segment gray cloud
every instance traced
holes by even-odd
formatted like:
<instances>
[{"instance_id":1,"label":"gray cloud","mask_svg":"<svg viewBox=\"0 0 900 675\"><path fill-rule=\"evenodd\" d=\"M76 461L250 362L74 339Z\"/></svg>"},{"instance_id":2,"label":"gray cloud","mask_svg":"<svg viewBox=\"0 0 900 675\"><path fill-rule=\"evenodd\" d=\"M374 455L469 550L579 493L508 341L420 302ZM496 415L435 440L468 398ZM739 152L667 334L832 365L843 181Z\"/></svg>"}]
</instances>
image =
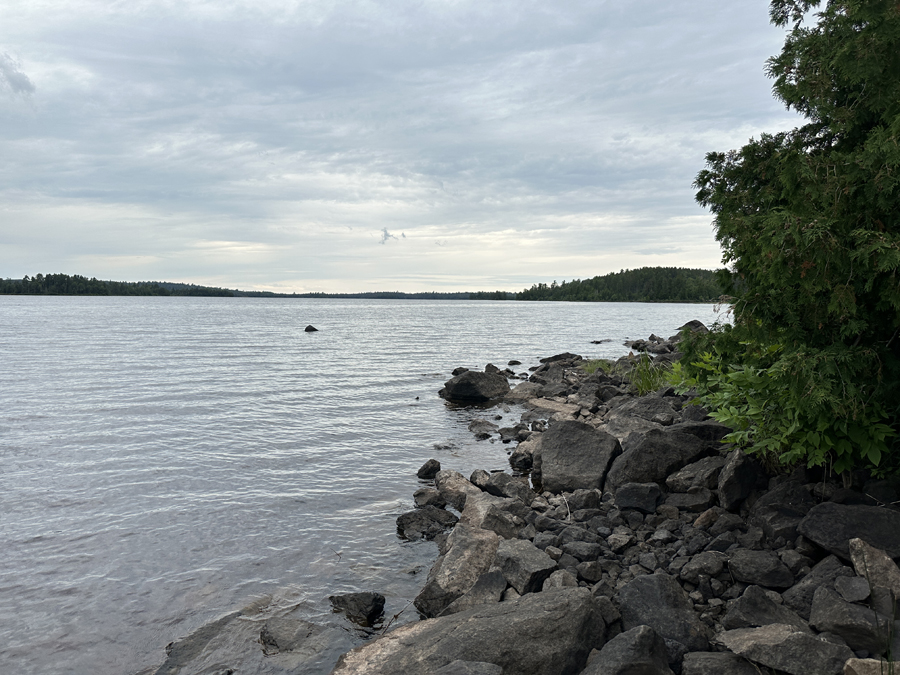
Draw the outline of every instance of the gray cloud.
<instances>
[{"instance_id":1,"label":"gray cloud","mask_svg":"<svg viewBox=\"0 0 900 675\"><path fill-rule=\"evenodd\" d=\"M15 94L23 94L27 95L35 92L35 86L26 74L21 71L20 65L9 53L0 53L0 85L4 86L10 90Z\"/></svg>"}]
</instances>

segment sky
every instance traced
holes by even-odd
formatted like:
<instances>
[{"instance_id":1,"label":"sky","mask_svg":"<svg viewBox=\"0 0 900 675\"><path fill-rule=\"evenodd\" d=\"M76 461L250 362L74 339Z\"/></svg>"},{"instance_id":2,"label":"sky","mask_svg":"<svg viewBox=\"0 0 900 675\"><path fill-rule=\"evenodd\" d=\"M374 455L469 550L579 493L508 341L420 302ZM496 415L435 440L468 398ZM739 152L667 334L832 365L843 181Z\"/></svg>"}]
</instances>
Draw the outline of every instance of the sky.
<instances>
[{"instance_id":1,"label":"sky","mask_svg":"<svg viewBox=\"0 0 900 675\"><path fill-rule=\"evenodd\" d=\"M539 282L570 280L647 266L718 268L722 262L710 215L695 203L692 184L708 152L738 148L753 137L798 126L798 118L772 97L764 61L780 50L786 34L768 22L768 3L762 0L558 0L4 0L0 5L0 278L58 272L125 281L154 280L284 292L520 290Z\"/></svg>"}]
</instances>

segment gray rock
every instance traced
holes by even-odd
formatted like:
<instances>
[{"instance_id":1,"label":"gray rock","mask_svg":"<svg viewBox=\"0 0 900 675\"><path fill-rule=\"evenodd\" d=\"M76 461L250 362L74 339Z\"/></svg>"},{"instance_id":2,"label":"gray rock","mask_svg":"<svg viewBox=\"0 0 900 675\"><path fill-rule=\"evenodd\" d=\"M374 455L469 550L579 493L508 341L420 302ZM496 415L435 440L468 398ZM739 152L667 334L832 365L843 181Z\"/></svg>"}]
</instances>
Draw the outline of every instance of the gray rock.
<instances>
[{"instance_id":1,"label":"gray rock","mask_svg":"<svg viewBox=\"0 0 900 675\"><path fill-rule=\"evenodd\" d=\"M442 509L446 506L446 502L437 490L433 488L420 488L414 492L413 496L415 505L418 509L427 506L431 506Z\"/></svg>"},{"instance_id":2,"label":"gray rock","mask_svg":"<svg viewBox=\"0 0 900 675\"><path fill-rule=\"evenodd\" d=\"M432 505L428 505L403 514L397 518L397 529L399 534L405 538L411 540L422 538L431 540L456 523L459 519L450 512Z\"/></svg>"},{"instance_id":3,"label":"gray rock","mask_svg":"<svg viewBox=\"0 0 900 675\"><path fill-rule=\"evenodd\" d=\"M870 596L871 592L869 583L865 578L857 576L858 577L839 577L835 579L834 584L835 589L845 601L853 603L861 602Z\"/></svg>"},{"instance_id":4,"label":"gray rock","mask_svg":"<svg viewBox=\"0 0 900 675\"><path fill-rule=\"evenodd\" d=\"M878 615L872 609L844 601L835 591L821 586L814 594L809 625L819 632L833 633L839 636L855 651L864 650L876 655L885 654L891 648L891 635L894 628L892 620Z\"/></svg>"},{"instance_id":5,"label":"gray rock","mask_svg":"<svg viewBox=\"0 0 900 675\"><path fill-rule=\"evenodd\" d=\"M649 626L641 625L621 633L608 642L593 659L581 675L675 675L668 665L668 654L665 641Z\"/></svg>"},{"instance_id":6,"label":"gray rock","mask_svg":"<svg viewBox=\"0 0 900 675\"><path fill-rule=\"evenodd\" d=\"M726 462L719 475L718 492L720 505L727 510L732 511L737 510L764 475L761 466L757 460L747 455L741 449L734 449L726 458Z\"/></svg>"},{"instance_id":7,"label":"gray rock","mask_svg":"<svg viewBox=\"0 0 900 675\"><path fill-rule=\"evenodd\" d=\"M697 437L698 439L714 443L719 443L725 436L734 430L713 420L693 420L687 419L681 423L673 425L670 429L675 432L682 433L686 433Z\"/></svg>"},{"instance_id":8,"label":"gray rock","mask_svg":"<svg viewBox=\"0 0 900 675\"><path fill-rule=\"evenodd\" d=\"M556 588L574 587L578 587L578 579L568 571L564 570L555 570L545 582L542 587L542 591L545 591Z\"/></svg>"},{"instance_id":9,"label":"gray rock","mask_svg":"<svg viewBox=\"0 0 900 675\"><path fill-rule=\"evenodd\" d=\"M430 459L424 463L417 472L417 477L424 480L430 480L434 478L437 473L441 469L441 465L439 461L435 459Z\"/></svg>"},{"instance_id":10,"label":"gray rock","mask_svg":"<svg viewBox=\"0 0 900 675\"><path fill-rule=\"evenodd\" d=\"M809 629L805 621L795 612L782 604L778 604L759 586L752 585L747 587L742 595L728 610L722 621L723 627L729 630L741 628L758 627L771 624L784 624L791 625L800 630L808 631Z\"/></svg>"},{"instance_id":11,"label":"gray rock","mask_svg":"<svg viewBox=\"0 0 900 675\"><path fill-rule=\"evenodd\" d=\"M852 658L847 661L844 667L843 675L885 675L889 673L900 673L900 661L887 661L880 659L862 659Z\"/></svg>"},{"instance_id":12,"label":"gray rock","mask_svg":"<svg viewBox=\"0 0 900 675\"><path fill-rule=\"evenodd\" d=\"M329 601L334 609L344 613L350 620L363 626L372 626L383 614L385 602L385 597L379 593L369 592L358 592L333 596L329 596Z\"/></svg>"},{"instance_id":13,"label":"gray rock","mask_svg":"<svg viewBox=\"0 0 900 675\"><path fill-rule=\"evenodd\" d=\"M521 595L541 591L544 582L556 568L556 562L543 551L534 546L529 540L504 540L499 543L494 562L494 566L499 569L509 584Z\"/></svg>"},{"instance_id":14,"label":"gray rock","mask_svg":"<svg viewBox=\"0 0 900 675\"><path fill-rule=\"evenodd\" d=\"M883 551L891 558L900 557L900 513L892 509L871 506L838 504L831 502L825 502L812 508L797 529L803 536L845 560L850 560L849 540L858 537L875 548Z\"/></svg>"},{"instance_id":15,"label":"gray rock","mask_svg":"<svg viewBox=\"0 0 900 675\"><path fill-rule=\"evenodd\" d=\"M615 504L620 510L627 509L634 509L646 513L655 513L657 507L662 498L662 493L658 483L640 483L631 482L621 485L615 492Z\"/></svg>"},{"instance_id":16,"label":"gray rock","mask_svg":"<svg viewBox=\"0 0 900 675\"><path fill-rule=\"evenodd\" d=\"M477 419L469 423L468 430L474 434L478 440L488 440L498 429L498 425L483 419Z\"/></svg>"},{"instance_id":17,"label":"gray rock","mask_svg":"<svg viewBox=\"0 0 900 675\"><path fill-rule=\"evenodd\" d=\"M572 491L578 489L597 489L602 488L609 466L621 452L621 447L615 438L584 423L572 421L561 421L551 426L542 436L539 454L535 456L535 466L540 472L543 488L551 492Z\"/></svg>"},{"instance_id":18,"label":"gray rock","mask_svg":"<svg viewBox=\"0 0 900 675\"><path fill-rule=\"evenodd\" d=\"M804 486L792 481L788 481L763 494L751 508L748 518L750 524L761 527L768 540L773 541L780 537L788 541L794 541L797 536L797 528L800 522L816 503Z\"/></svg>"},{"instance_id":19,"label":"gray rock","mask_svg":"<svg viewBox=\"0 0 900 675\"><path fill-rule=\"evenodd\" d=\"M505 497L516 498L528 505L530 505L536 495L528 484L527 479L517 478L503 472L495 472L491 474L487 484L482 488L487 492L496 496Z\"/></svg>"},{"instance_id":20,"label":"gray rock","mask_svg":"<svg viewBox=\"0 0 900 675\"><path fill-rule=\"evenodd\" d=\"M731 553L728 564L730 572L736 580L769 588L788 588L794 584L794 576L787 567L774 552L765 550L758 551L743 549L739 549Z\"/></svg>"},{"instance_id":21,"label":"gray rock","mask_svg":"<svg viewBox=\"0 0 900 675\"><path fill-rule=\"evenodd\" d=\"M457 376L452 378L445 383L444 388L440 390L439 395L447 400L465 402L479 402L486 401L506 395L510 392L509 384L505 376L499 373L467 371Z\"/></svg>"},{"instance_id":22,"label":"gray rock","mask_svg":"<svg viewBox=\"0 0 900 675\"><path fill-rule=\"evenodd\" d=\"M605 490L614 492L621 486L629 482L645 483L650 482L663 483L667 477L676 471L714 452L708 444L691 435L668 431L650 430L644 436L642 440L633 447L624 452L613 462L606 479Z\"/></svg>"},{"instance_id":23,"label":"gray rock","mask_svg":"<svg viewBox=\"0 0 900 675\"><path fill-rule=\"evenodd\" d=\"M792 626L781 624L772 624L758 628L748 628L726 631L716 636L715 641L733 652L761 665L780 670L791 675L838 675L842 671L844 663L854 655L849 648L803 632Z\"/></svg>"},{"instance_id":24,"label":"gray rock","mask_svg":"<svg viewBox=\"0 0 900 675\"><path fill-rule=\"evenodd\" d=\"M655 396L640 396L625 400L611 410L607 417L608 421L623 417L636 417L650 421L661 415L676 416L677 412L672 405L672 399Z\"/></svg>"},{"instance_id":25,"label":"gray rock","mask_svg":"<svg viewBox=\"0 0 900 675\"><path fill-rule=\"evenodd\" d=\"M506 579L500 571L492 571L481 575L471 589L451 603L448 607L441 612L440 616L445 616L469 609L478 605L500 602L502 596L507 587Z\"/></svg>"},{"instance_id":26,"label":"gray rock","mask_svg":"<svg viewBox=\"0 0 900 675\"><path fill-rule=\"evenodd\" d=\"M843 565L836 556L830 555L814 566L810 572L792 587L782 593L784 604L792 609L805 619L809 619L811 610L814 593L820 586L832 584L838 576L853 576L853 570Z\"/></svg>"},{"instance_id":27,"label":"gray rock","mask_svg":"<svg viewBox=\"0 0 900 675\"><path fill-rule=\"evenodd\" d=\"M435 486L447 503L457 510L462 512L465 507L466 499L468 495L478 495L482 494L481 489L475 486L460 473L452 470L441 470L435 476Z\"/></svg>"},{"instance_id":28,"label":"gray rock","mask_svg":"<svg viewBox=\"0 0 900 675\"><path fill-rule=\"evenodd\" d=\"M760 670L745 659L731 652L693 652L685 655L682 665L681 675L760 675Z\"/></svg>"},{"instance_id":29,"label":"gray rock","mask_svg":"<svg viewBox=\"0 0 900 675\"><path fill-rule=\"evenodd\" d=\"M898 604L900 600L900 570L891 558L882 551L871 546L860 539L851 539L849 545L853 566L859 578L865 581L872 598L871 602L873 609L885 615L900 615L900 608ZM835 583L837 589L837 579Z\"/></svg>"},{"instance_id":30,"label":"gray rock","mask_svg":"<svg viewBox=\"0 0 900 675\"><path fill-rule=\"evenodd\" d=\"M563 552L573 556L580 561L590 561L597 560L602 553L603 548L601 544L583 541L568 542L562 545Z\"/></svg>"},{"instance_id":31,"label":"gray rock","mask_svg":"<svg viewBox=\"0 0 900 675\"><path fill-rule=\"evenodd\" d=\"M426 583L414 601L415 607L426 617L435 617L454 601L474 586L479 577L488 571L495 557L500 539L494 532L472 528L460 522L452 531L447 539L447 552L436 560L429 573Z\"/></svg>"},{"instance_id":32,"label":"gray rock","mask_svg":"<svg viewBox=\"0 0 900 675\"><path fill-rule=\"evenodd\" d=\"M623 586L616 595L615 600L621 614L623 627L626 630L642 625L650 625L660 636L680 642L693 651L705 651L708 647L709 630L701 621L694 610L692 602L675 578L665 574L651 574L637 577Z\"/></svg>"},{"instance_id":33,"label":"gray rock","mask_svg":"<svg viewBox=\"0 0 900 675\"><path fill-rule=\"evenodd\" d=\"M434 671L432 675L502 675L503 671L502 667L490 663L457 660Z\"/></svg>"},{"instance_id":34,"label":"gray rock","mask_svg":"<svg viewBox=\"0 0 900 675\"><path fill-rule=\"evenodd\" d=\"M704 458L688 465L666 479L666 487L673 492L687 492L690 488L695 487L714 489L718 487L718 478L726 459L720 455L713 456Z\"/></svg>"},{"instance_id":35,"label":"gray rock","mask_svg":"<svg viewBox=\"0 0 900 675\"><path fill-rule=\"evenodd\" d=\"M542 442L543 433L535 433L525 441L519 443L516 448L509 457L509 463L514 470L522 472L526 472L532 470L535 453L539 452Z\"/></svg>"},{"instance_id":36,"label":"gray rock","mask_svg":"<svg viewBox=\"0 0 900 675\"><path fill-rule=\"evenodd\" d=\"M543 387L541 384L527 381L518 384L505 396L505 400L511 403L521 403L541 396Z\"/></svg>"},{"instance_id":37,"label":"gray rock","mask_svg":"<svg viewBox=\"0 0 900 675\"><path fill-rule=\"evenodd\" d=\"M564 588L526 595L519 599L479 606L450 616L406 624L345 654L334 669L331 675L431 675L434 671L459 659L500 665L504 672L519 675L567 675L582 671L591 650L603 646L605 627L599 609L587 588Z\"/></svg>"},{"instance_id":38,"label":"gray rock","mask_svg":"<svg viewBox=\"0 0 900 675\"><path fill-rule=\"evenodd\" d=\"M721 573L728 558L724 553L708 551L693 556L690 561L683 566L679 574L680 578L690 583L697 584L701 575L712 577L716 576Z\"/></svg>"},{"instance_id":39,"label":"gray rock","mask_svg":"<svg viewBox=\"0 0 900 675\"><path fill-rule=\"evenodd\" d=\"M707 510L715 501L715 496L707 487L690 487L687 492L677 492L669 494L666 498L665 503L687 513L701 513Z\"/></svg>"}]
</instances>

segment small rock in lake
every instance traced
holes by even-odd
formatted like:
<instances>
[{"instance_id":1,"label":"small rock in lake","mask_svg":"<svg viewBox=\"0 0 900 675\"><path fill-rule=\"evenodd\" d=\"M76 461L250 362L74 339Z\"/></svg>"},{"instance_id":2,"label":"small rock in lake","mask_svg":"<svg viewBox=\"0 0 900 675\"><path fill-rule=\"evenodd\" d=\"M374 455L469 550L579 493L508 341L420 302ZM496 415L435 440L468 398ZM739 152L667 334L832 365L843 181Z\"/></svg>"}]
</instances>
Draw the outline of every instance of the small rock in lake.
<instances>
[{"instance_id":1,"label":"small rock in lake","mask_svg":"<svg viewBox=\"0 0 900 675\"><path fill-rule=\"evenodd\" d=\"M303 330L306 332L318 332L318 329L311 325L307 325L305 329Z\"/></svg>"}]
</instances>

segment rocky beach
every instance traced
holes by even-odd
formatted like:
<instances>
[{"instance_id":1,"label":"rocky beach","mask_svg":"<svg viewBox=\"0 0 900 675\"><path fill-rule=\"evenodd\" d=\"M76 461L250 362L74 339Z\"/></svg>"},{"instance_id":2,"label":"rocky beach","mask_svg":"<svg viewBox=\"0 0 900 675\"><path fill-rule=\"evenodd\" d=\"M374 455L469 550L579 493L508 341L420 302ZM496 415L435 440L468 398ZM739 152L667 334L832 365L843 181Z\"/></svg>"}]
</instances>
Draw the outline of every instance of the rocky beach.
<instances>
[{"instance_id":1,"label":"rocky beach","mask_svg":"<svg viewBox=\"0 0 900 675\"><path fill-rule=\"evenodd\" d=\"M331 605L371 639L356 647L347 631L289 616L266 618L262 601L228 615L168 647L166 663L145 673L225 675L238 672L229 666L229 655L256 651L262 673L310 673L332 673L395 675L576 675L754 675L760 673L802 675L893 673L890 657L900 648L896 600L900 592L900 522L898 484L858 473L848 483L820 468L773 474L754 457L721 441L731 430L709 418L707 411L667 385L641 395L634 383L638 363L651 363L631 355L599 367L567 352L546 358L529 373L515 373L517 363L478 370L457 369L440 394L455 405L471 405L480 412L469 428L479 439L507 444L510 470L462 474L431 459L417 469L422 486L414 495L416 508L397 519L398 537L435 540L439 553L408 612L418 611L421 620L394 626L397 616L383 617L384 598L376 591L331 596ZM661 365L678 359L678 337L653 337L627 345ZM525 410L518 425L497 428L494 406L521 405Z\"/></svg>"}]
</instances>

